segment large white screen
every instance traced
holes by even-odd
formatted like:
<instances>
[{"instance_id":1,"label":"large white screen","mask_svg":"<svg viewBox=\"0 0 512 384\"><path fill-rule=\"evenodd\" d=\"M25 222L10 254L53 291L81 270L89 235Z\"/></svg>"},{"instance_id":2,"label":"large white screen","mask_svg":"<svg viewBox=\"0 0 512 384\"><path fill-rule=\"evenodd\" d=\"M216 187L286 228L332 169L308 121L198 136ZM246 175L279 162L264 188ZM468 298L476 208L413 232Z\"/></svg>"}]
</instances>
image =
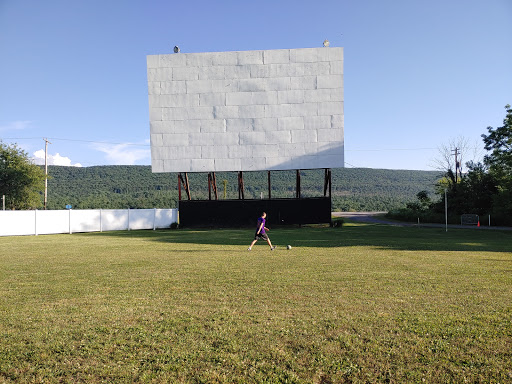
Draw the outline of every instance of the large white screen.
<instances>
[{"instance_id":1,"label":"large white screen","mask_svg":"<svg viewBox=\"0 0 512 384\"><path fill-rule=\"evenodd\" d=\"M153 172L196 172L307 169L344 167L343 70L343 48L317 48L201 53L183 53L147 56L152 168Z\"/></svg>"}]
</instances>

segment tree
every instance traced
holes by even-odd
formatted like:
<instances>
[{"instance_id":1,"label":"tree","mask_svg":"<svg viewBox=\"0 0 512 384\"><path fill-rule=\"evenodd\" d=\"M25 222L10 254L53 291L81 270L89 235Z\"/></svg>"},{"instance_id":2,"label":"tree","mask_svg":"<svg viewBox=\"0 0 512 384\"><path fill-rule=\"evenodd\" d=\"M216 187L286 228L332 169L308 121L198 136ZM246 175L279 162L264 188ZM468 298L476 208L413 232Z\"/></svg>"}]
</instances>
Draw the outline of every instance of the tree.
<instances>
[{"instance_id":1,"label":"tree","mask_svg":"<svg viewBox=\"0 0 512 384\"><path fill-rule=\"evenodd\" d=\"M6 195L6 207L10 209L33 209L41 206L41 192L44 191L44 185L45 175L43 170L38 166L32 163L26 152L19 148L16 144L8 145L0 142L0 195Z\"/></svg>"},{"instance_id":2,"label":"tree","mask_svg":"<svg viewBox=\"0 0 512 384\"><path fill-rule=\"evenodd\" d=\"M506 105L505 107L507 114L503 122L503 126L495 129L491 127L487 127L489 134L487 135L482 135L486 151L493 151L484 157L484 162L489 166L491 171L506 177L512 177L512 109L510 105Z\"/></svg>"},{"instance_id":3,"label":"tree","mask_svg":"<svg viewBox=\"0 0 512 384\"><path fill-rule=\"evenodd\" d=\"M467 164L469 171L462 181L461 185L462 199L466 206L466 212L469 212L481 215L489 214L492 210L493 206L493 199L497 192L496 181L492 173L489 173L487 168L484 164L470 162Z\"/></svg>"},{"instance_id":4,"label":"tree","mask_svg":"<svg viewBox=\"0 0 512 384\"><path fill-rule=\"evenodd\" d=\"M484 157L484 163L489 167L489 171L496 180L497 192L494 196L493 212L495 216L502 217L509 221L512 221L512 129L512 109L510 105L506 105L505 108L507 113L502 126L497 128L487 127L489 135L482 135L486 150L492 152Z\"/></svg>"},{"instance_id":5,"label":"tree","mask_svg":"<svg viewBox=\"0 0 512 384\"><path fill-rule=\"evenodd\" d=\"M470 143L469 139L459 136L458 138L449 140L451 141L447 144L443 144L438 147L438 157L432 160L432 167L443 172L450 172L453 177L453 180L459 180L462 176L463 172L463 166L468 162L475 162L479 159L481 159L481 152L477 149L478 147L476 143ZM455 156L455 149L457 152L457 156Z\"/></svg>"},{"instance_id":6,"label":"tree","mask_svg":"<svg viewBox=\"0 0 512 384\"><path fill-rule=\"evenodd\" d=\"M416 202L408 203L406 204L406 208L413 212L416 215L420 214L419 213L427 211L431 206L432 202L429 196L429 192L425 190L421 190L423 191L418 192L416 196L418 201Z\"/></svg>"}]
</instances>

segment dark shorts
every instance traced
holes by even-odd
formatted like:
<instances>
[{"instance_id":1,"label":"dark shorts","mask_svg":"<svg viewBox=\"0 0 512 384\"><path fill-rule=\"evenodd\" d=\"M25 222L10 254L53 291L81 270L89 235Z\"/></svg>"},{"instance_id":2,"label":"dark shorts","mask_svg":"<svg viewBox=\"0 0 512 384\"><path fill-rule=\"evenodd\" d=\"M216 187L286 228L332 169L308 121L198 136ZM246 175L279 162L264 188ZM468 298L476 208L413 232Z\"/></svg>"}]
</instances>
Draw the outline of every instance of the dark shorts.
<instances>
[{"instance_id":1,"label":"dark shorts","mask_svg":"<svg viewBox=\"0 0 512 384\"><path fill-rule=\"evenodd\" d=\"M262 239L266 241L268 238L267 234L265 233L259 233L258 235L257 231L254 238L254 240L257 240Z\"/></svg>"}]
</instances>

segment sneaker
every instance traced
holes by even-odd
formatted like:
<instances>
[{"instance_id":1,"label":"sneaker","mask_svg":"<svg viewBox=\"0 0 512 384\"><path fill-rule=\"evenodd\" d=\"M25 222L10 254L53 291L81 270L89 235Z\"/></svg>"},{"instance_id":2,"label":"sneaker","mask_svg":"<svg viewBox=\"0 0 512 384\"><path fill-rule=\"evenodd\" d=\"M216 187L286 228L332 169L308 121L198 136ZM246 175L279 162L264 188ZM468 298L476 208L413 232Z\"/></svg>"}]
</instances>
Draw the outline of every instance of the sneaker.
<instances>
[{"instance_id":1,"label":"sneaker","mask_svg":"<svg viewBox=\"0 0 512 384\"><path fill-rule=\"evenodd\" d=\"M274 247L271 247L271 251L275 250L276 248L276 246L272 246Z\"/></svg>"},{"instance_id":2,"label":"sneaker","mask_svg":"<svg viewBox=\"0 0 512 384\"><path fill-rule=\"evenodd\" d=\"M246 250L251 251L251 247L250 247Z\"/></svg>"}]
</instances>

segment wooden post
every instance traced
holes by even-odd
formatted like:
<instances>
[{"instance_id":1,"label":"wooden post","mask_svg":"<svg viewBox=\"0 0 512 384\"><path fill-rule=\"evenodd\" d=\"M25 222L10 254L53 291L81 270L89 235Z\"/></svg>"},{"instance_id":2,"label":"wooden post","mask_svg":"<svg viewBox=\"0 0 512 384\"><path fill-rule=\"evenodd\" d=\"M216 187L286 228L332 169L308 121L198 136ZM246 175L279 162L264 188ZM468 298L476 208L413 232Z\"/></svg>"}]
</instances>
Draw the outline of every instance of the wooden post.
<instances>
[{"instance_id":1,"label":"wooden post","mask_svg":"<svg viewBox=\"0 0 512 384\"><path fill-rule=\"evenodd\" d=\"M181 201L181 182L182 180L181 173L178 173L178 199L179 197L178 201Z\"/></svg>"},{"instance_id":2,"label":"wooden post","mask_svg":"<svg viewBox=\"0 0 512 384\"><path fill-rule=\"evenodd\" d=\"M332 195L332 171L333 170L329 169L329 196L331 199Z\"/></svg>"},{"instance_id":3,"label":"wooden post","mask_svg":"<svg viewBox=\"0 0 512 384\"><path fill-rule=\"evenodd\" d=\"M212 172L212 178L213 188L215 199L216 200L218 200L217 188L216 181L216 177L215 172Z\"/></svg>"},{"instance_id":4,"label":"wooden post","mask_svg":"<svg viewBox=\"0 0 512 384\"><path fill-rule=\"evenodd\" d=\"M241 199L241 187L240 174L240 170L237 175L238 191L238 198Z\"/></svg>"},{"instance_id":5,"label":"wooden post","mask_svg":"<svg viewBox=\"0 0 512 384\"><path fill-rule=\"evenodd\" d=\"M244 172L240 171L238 173L238 185L239 195L239 199L244 199L244 186L243 177L243 173Z\"/></svg>"},{"instance_id":6,"label":"wooden post","mask_svg":"<svg viewBox=\"0 0 512 384\"><path fill-rule=\"evenodd\" d=\"M185 172L185 192L186 190L188 200L191 200L191 196L189 183L188 174L189 173Z\"/></svg>"},{"instance_id":7,"label":"wooden post","mask_svg":"<svg viewBox=\"0 0 512 384\"><path fill-rule=\"evenodd\" d=\"M331 197L332 189L332 174L331 169L326 168L325 170L324 185L324 197L328 196L327 195L327 190L329 193L329 197Z\"/></svg>"},{"instance_id":8,"label":"wooden post","mask_svg":"<svg viewBox=\"0 0 512 384\"><path fill-rule=\"evenodd\" d=\"M183 183L184 188L187 195L188 200L191 200L191 196L189 186L188 174L185 171L185 177L184 179L181 173L178 174L179 192L179 202L181 199L181 183Z\"/></svg>"},{"instance_id":9,"label":"wooden post","mask_svg":"<svg viewBox=\"0 0 512 384\"><path fill-rule=\"evenodd\" d=\"M328 185L327 187L328 170L326 167L324 170L324 197L326 197L327 189Z\"/></svg>"},{"instance_id":10,"label":"wooden post","mask_svg":"<svg viewBox=\"0 0 512 384\"><path fill-rule=\"evenodd\" d=\"M209 200L213 199L211 193L213 189L215 200L218 200L217 188L216 183L216 179L215 172L211 172L209 173L208 174L208 184Z\"/></svg>"},{"instance_id":11,"label":"wooden post","mask_svg":"<svg viewBox=\"0 0 512 384\"><path fill-rule=\"evenodd\" d=\"M209 200L211 200L211 188L212 180L211 173L208 173L208 192Z\"/></svg>"},{"instance_id":12,"label":"wooden post","mask_svg":"<svg viewBox=\"0 0 512 384\"><path fill-rule=\"evenodd\" d=\"M272 172L268 171L268 199L271 199L271 173Z\"/></svg>"},{"instance_id":13,"label":"wooden post","mask_svg":"<svg viewBox=\"0 0 512 384\"><path fill-rule=\"evenodd\" d=\"M296 198L299 199L300 199L301 195L301 191L300 174L300 170L296 170Z\"/></svg>"}]
</instances>

